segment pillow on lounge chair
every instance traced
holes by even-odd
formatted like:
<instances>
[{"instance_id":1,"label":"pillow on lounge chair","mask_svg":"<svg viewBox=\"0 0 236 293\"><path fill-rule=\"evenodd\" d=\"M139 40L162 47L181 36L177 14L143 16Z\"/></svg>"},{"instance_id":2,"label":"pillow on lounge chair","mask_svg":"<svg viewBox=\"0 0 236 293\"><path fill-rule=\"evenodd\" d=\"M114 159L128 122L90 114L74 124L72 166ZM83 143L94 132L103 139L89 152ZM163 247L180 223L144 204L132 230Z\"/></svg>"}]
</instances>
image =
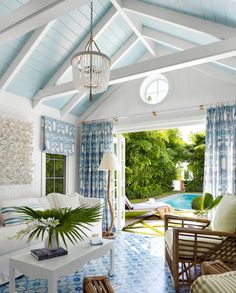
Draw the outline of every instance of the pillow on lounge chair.
<instances>
[{"instance_id":1,"label":"pillow on lounge chair","mask_svg":"<svg viewBox=\"0 0 236 293\"><path fill-rule=\"evenodd\" d=\"M214 217L211 222L211 229L215 231L219 231L224 232L231 233L235 232L236 226L236 196L234 195L225 195L218 206Z\"/></svg>"}]
</instances>

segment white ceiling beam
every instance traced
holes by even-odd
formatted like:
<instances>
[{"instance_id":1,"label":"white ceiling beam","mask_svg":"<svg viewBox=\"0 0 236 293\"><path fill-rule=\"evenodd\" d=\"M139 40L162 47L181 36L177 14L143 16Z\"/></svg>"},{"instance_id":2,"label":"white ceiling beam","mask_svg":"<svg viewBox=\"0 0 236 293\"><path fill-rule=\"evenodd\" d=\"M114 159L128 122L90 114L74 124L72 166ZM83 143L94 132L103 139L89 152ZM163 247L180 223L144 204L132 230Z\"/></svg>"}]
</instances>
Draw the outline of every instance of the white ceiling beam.
<instances>
[{"instance_id":1,"label":"white ceiling beam","mask_svg":"<svg viewBox=\"0 0 236 293\"><path fill-rule=\"evenodd\" d=\"M121 0L111 0L112 3L115 7L119 13L127 23L131 29L132 29L139 39L147 49L153 56L155 56L157 55L154 47L148 40L146 40L142 34L142 28L141 24L139 20L133 16L128 14L123 8L123 4Z\"/></svg>"},{"instance_id":2,"label":"white ceiling beam","mask_svg":"<svg viewBox=\"0 0 236 293\"><path fill-rule=\"evenodd\" d=\"M204 45L184 51L182 51L164 56L160 57L153 58L153 59L112 70L111 73L109 85L125 82L131 80L138 79L149 75L153 73L162 73L184 68L195 66L206 63L221 59L228 58L235 55L236 49L236 37L233 38L217 42L210 44ZM68 82L51 88L49 88L42 90L45 97L49 97L61 94L66 94L77 91L74 88L73 82Z\"/></svg>"},{"instance_id":3,"label":"white ceiling beam","mask_svg":"<svg viewBox=\"0 0 236 293\"><path fill-rule=\"evenodd\" d=\"M60 78L67 74L70 69L71 71L71 59L75 53L76 54L79 50L80 51L84 50L89 38L89 34L80 44L68 57L56 72L50 79L46 85L45 87L49 87L55 85ZM94 27L93 29L94 39L97 40L100 35L105 31L107 27L109 27L116 17L117 17L118 13L114 7L111 7L108 11Z\"/></svg>"},{"instance_id":4,"label":"white ceiling beam","mask_svg":"<svg viewBox=\"0 0 236 293\"><path fill-rule=\"evenodd\" d=\"M133 47L139 40L134 33L117 52L112 56L111 60L112 66L111 64L111 69L114 68L114 67ZM61 110L61 116L63 116L67 114L79 103L86 97L86 94L81 93L79 92L68 101Z\"/></svg>"},{"instance_id":5,"label":"white ceiling beam","mask_svg":"<svg viewBox=\"0 0 236 293\"><path fill-rule=\"evenodd\" d=\"M154 58L137 64L133 64L122 68L116 69L111 72L110 84L114 84L136 79L141 78L153 73L162 73L179 69L186 68L210 62L234 56L236 52L236 37L224 40L205 45L200 46L183 51L172 54L166 56Z\"/></svg>"},{"instance_id":6,"label":"white ceiling beam","mask_svg":"<svg viewBox=\"0 0 236 293\"><path fill-rule=\"evenodd\" d=\"M74 87L74 85L71 81L71 83L65 83L57 85L57 86L46 88L40 91L40 95L36 96L33 100L32 103L32 107L34 108L42 102L50 99L62 97L68 95L72 95L78 92Z\"/></svg>"},{"instance_id":7,"label":"white ceiling beam","mask_svg":"<svg viewBox=\"0 0 236 293\"><path fill-rule=\"evenodd\" d=\"M191 16L187 14L182 13L167 9L159 6L136 0L123 0L123 7L126 12L133 12L142 15L150 17L150 18L159 20L181 27L186 28L194 32L202 33L204 35L214 36L216 39L225 39L230 38L236 35L236 29L231 27L216 23L211 22L203 19Z\"/></svg>"},{"instance_id":8,"label":"white ceiling beam","mask_svg":"<svg viewBox=\"0 0 236 293\"><path fill-rule=\"evenodd\" d=\"M39 44L51 27L55 21L51 21L51 22L34 31L33 33L17 55L3 75L0 80L0 89L5 90L9 85L26 62Z\"/></svg>"},{"instance_id":9,"label":"white ceiling beam","mask_svg":"<svg viewBox=\"0 0 236 293\"><path fill-rule=\"evenodd\" d=\"M83 5L87 4L87 0L32 0L22 5L17 9L5 15L0 17L0 44L8 42L20 36L41 26L46 24L55 19L73 10L78 8Z\"/></svg>"},{"instance_id":10,"label":"white ceiling beam","mask_svg":"<svg viewBox=\"0 0 236 293\"><path fill-rule=\"evenodd\" d=\"M198 45L180 38L167 34L161 32L147 27L143 27L143 33L145 37L169 47L173 48L177 50L187 50L195 47L198 46ZM235 57L231 57L223 60L215 61L213 62L215 63L222 66L226 67L230 69L236 70L236 59Z\"/></svg>"}]
</instances>

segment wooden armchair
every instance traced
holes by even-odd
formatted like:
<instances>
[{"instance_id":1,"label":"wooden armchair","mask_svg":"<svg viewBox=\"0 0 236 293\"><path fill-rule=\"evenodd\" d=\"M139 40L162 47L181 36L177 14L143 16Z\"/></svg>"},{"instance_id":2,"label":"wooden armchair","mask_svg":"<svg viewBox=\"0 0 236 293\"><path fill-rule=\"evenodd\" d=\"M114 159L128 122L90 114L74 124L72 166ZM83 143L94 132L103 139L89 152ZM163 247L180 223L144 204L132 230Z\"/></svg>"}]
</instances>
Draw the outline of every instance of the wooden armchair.
<instances>
[{"instance_id":1,"label":"wooden armchair","mask_svg":"<svg viewBox=\"0 0 236 293\"><path fill-rule=\"evenodd\" d=\"M204 261L219 260L231 266L236 264L236 234L208 230L208 228L210 221L206 219L192 218L182 217L170 215L165 215L165 256L171 272L172 274L176 290L178 291L180 286L190 286L193 281L201 274L200 264Z\"/></svg>"}]
</instances>

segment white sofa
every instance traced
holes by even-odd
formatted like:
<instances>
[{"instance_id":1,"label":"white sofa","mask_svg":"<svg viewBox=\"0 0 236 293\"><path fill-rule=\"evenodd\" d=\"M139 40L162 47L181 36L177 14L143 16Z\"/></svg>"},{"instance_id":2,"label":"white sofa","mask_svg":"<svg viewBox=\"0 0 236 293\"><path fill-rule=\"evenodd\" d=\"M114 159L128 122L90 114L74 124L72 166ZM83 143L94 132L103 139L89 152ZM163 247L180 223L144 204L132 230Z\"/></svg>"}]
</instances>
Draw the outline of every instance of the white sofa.
<instances>
[{"instance_id":1,"label":"white sofa","mask_svg":"<svg viewBox=\"0 0 236 293\"><path fill-rule=\"evenodd\" d=\"M25 239L20 240L16 239L11 239L16 233L26 226L26 224L12 224L12 222L9 226L3 225L7 223L5 215L1 213L2 211L6 211L6 207L21 206L32 206L31 204L35 205L36 202L43 209L48 209L58 207L70 207L74 208L80 205L92 206L98 204L103 204L103 199L91 198L87 198L80 196L77 192L69 195L55 194L51 194L46 197L38 198L27 198L14 200L0 201L0 280L0 285L4 283L8 282L9 268L9 257L15 254L23 252L28 251L33 248L43 247L45 245L40 241L33 240L28 246ZM92 234L99 234L100 237L102 237L102 225L101 220L94 224L87 230L85 232L88 238L84 241L88 241ZM21 275L18 272L17 275Z\"/></svg>"}]
</instances>

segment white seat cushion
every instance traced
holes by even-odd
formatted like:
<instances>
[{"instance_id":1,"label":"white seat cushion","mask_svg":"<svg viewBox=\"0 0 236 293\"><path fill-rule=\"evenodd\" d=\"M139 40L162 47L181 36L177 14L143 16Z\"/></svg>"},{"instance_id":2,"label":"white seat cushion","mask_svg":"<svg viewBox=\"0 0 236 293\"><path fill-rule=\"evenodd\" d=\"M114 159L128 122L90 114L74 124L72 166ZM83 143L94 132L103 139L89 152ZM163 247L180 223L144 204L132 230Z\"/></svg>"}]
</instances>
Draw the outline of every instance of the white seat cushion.
<instances>
[{"instance_id":1,"label":"white seat cushion","mask_svg":"<svg viewBox=\"0 0 236 293\"><path fill-rule=\"evenodd\" d=\"M225 195L218 206L215 214L211 222L211 229L214 231L219 231L224 232L231 233L235 232L236 226L236 196L234 195Z\"/></svg>"},{"instance_id":2,"label":"white seat cushion","mask_svg":"<svg viewBox=\"0 0 236 293\"><path fill-rule=\"evenodd\" d=\"M180 254L186 256L191 257L193 258L195 254L194 249L194 244L193 237L189 236L182 236L181 234L179 241L179 250ZM200 248L198 248L198 256L202 255L215 245L219 244L222 242L222 238L214 236L214 237L207 236L208 238L198 237L199 245L200 246L205 246ZM173 229L168 229L165 233L165 241L167 245L168 249L171 253L172 256L173 254Z\"/></svg>"}]
</instances>

